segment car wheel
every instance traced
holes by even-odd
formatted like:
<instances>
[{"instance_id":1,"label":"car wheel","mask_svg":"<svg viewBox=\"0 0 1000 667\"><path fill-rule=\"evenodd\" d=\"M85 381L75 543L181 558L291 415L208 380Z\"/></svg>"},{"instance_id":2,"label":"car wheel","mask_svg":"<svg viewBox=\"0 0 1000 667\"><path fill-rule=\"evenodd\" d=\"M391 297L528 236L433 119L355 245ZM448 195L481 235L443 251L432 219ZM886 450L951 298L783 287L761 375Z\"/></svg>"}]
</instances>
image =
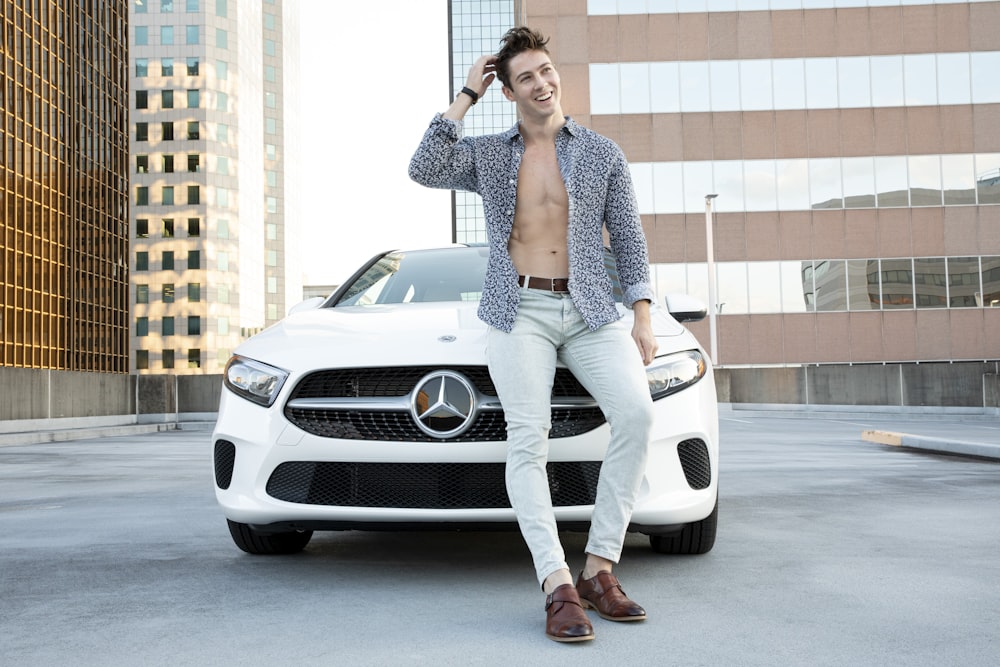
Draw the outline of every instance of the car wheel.
<instances>
[{"instance_id":1,"label":"car wheel","mask_svg":"<svg viewBox=\"0 0 1000 667\"><path fill-rule=\"evenodd\" d=\"M257 555L272 555L293 554L302 551L311 539L314 531L297 531L274 533L263 533L256 530L249 525L232 521L227 519L230 532L235 545L245 552Z\"/></svg>"},{"instance_id":2,"label":"car wheel","mask_svg":"<svg viewBox=\"0 0 1000 667\"><path fill-rule=\"evenodd\" d=\"M700 521L687 524L677 533L649 536L651 548L658 553L684 555L704 554L710 551L714 545L717 531L718 511L718 499L712 512L709 516Z\"/></svg>"}]
</instances>

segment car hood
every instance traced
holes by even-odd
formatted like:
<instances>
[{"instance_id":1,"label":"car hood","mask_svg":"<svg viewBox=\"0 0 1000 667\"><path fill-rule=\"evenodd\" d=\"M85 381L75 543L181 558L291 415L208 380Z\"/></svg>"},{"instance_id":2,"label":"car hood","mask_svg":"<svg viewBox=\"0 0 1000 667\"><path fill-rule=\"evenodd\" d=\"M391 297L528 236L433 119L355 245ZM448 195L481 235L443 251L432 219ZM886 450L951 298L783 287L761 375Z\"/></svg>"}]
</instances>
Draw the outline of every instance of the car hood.
<instances>
[{"instance_id":1,"label":"car hood","mask_svg":"<svg viewBox=\"0 0 1000 667\"><path fill-rule=\"evenodd\" d=\"M439 302L329 308L320 308L294 313L243 343L234 352L291 371L337 366L453 364L485 364L486 325L477 317L477 303ZM652 315L654 334L660 339L661 353L697 346L690 333L657 306ZM627 318L632 311L623 310Z\"/></svg>"}]
</instances>

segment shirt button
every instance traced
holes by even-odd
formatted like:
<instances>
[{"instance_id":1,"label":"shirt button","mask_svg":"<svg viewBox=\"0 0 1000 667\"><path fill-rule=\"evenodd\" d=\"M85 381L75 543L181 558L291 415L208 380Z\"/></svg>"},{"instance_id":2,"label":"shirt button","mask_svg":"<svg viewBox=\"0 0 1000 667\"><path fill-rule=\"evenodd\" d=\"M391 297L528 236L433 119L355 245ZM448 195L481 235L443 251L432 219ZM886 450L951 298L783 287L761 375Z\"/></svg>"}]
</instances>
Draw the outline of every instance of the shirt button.
<instances>
[{"instance_id":1,"label":"shirt button","mask_svg":"<svg viewBox=\"0 0 1000 667\"><path fill-rule=\"evenodd\" d=\"M515 180L511 179L510 181L509 179L509 184L513 185L515 184Z\"/></svg>"}]
</instances>

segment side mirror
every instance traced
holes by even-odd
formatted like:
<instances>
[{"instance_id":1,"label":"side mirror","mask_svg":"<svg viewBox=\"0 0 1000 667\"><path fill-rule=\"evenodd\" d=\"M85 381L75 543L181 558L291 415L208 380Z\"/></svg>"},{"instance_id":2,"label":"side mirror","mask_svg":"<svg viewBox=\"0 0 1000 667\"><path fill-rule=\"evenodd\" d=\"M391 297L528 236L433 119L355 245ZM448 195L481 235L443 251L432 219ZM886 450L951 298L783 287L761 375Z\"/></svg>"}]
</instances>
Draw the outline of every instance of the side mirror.
<instances>
[{"instance_id":1,"label":"side mirror","mask_svg":"<svg viewBox=\"0 0 1000 667\"><path fill-rule=\"evenodd\" d=\"M296 313L314 309L316 308L326 300L326 297L314 297L300 302L289 309L288 314L291 315Z\"/></svg>"},{"instance_id":2,"label":"side mirror","mask_svg":"<svg viewBox=\"0 0 1000 667\"><path fill-rule=\"evenodd\" d=\"M696 298L686 294L675 293L666 295L665 300L667 309L671 316L679 322L695 322L704 319L708 313L708 308L703 302Z\"/></svg>"}]
</instances>

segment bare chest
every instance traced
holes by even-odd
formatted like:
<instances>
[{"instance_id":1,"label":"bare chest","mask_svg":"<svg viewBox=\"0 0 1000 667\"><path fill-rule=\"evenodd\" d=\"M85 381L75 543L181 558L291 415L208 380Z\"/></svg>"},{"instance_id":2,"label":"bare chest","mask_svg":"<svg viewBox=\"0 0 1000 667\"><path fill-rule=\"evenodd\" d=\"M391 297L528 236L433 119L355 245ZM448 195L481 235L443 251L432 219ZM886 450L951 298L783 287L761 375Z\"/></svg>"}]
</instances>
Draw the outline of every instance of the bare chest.
<instances>
[{"instance_id":1,"label":"bare chest","mask_svg":"<svg viewBox=\"0 0 1000 667\"><path fill-rule=\"evenodd\" d=\"M568 206L568 198L557 160L554 146L526 148L518 173L518 207L529 206L563 207Z\"/></svg>"}]
</instances>

